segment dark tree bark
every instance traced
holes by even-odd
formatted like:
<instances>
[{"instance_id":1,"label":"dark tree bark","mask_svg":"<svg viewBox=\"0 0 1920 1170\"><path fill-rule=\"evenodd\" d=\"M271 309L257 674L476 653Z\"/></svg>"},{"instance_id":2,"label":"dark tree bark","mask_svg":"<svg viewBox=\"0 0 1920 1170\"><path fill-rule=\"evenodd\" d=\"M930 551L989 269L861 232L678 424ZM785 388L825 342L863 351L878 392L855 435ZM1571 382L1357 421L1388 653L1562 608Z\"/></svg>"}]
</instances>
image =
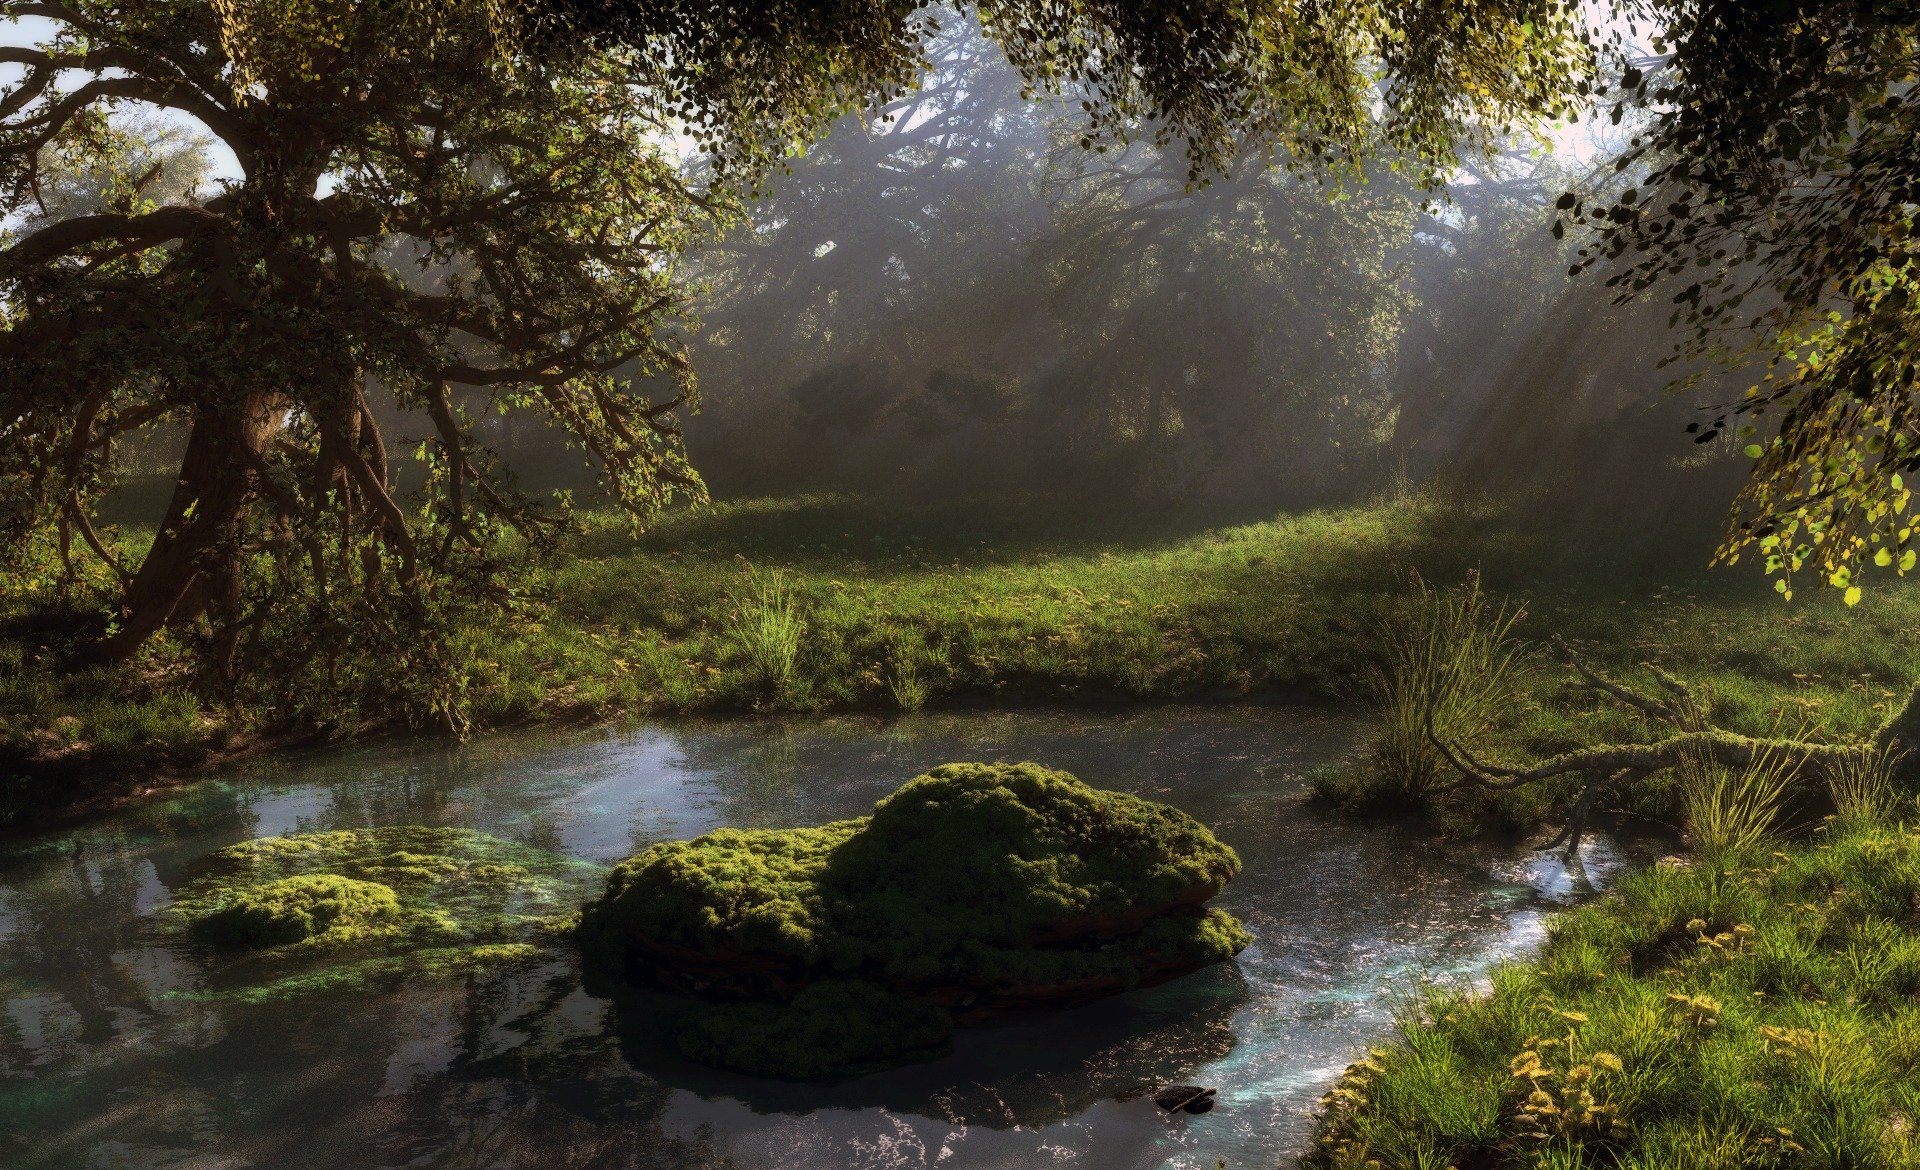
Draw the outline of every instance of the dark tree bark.
<instances>
[{"instance_id":1,"label":"dark tree bark","mask_svg":"<svg viewBox=\"0 0 1920 1170\"><path fill-rule=\"evenodd\" d=\"M123 591L115 630L97 646L97 658L104 662L123 662L164 626L185 624L208 612L216 618L215 629L232 631L239 621L242 563L250 507L260 492L259 469L264 466L268 445L283 426L284 407L276 397L255 392L234 406L223 405L201 411L193 424L169 506L149 552ZM226 637L215 658L220 669L232 670L232 637Z\"/></svg>"}]
</instances>

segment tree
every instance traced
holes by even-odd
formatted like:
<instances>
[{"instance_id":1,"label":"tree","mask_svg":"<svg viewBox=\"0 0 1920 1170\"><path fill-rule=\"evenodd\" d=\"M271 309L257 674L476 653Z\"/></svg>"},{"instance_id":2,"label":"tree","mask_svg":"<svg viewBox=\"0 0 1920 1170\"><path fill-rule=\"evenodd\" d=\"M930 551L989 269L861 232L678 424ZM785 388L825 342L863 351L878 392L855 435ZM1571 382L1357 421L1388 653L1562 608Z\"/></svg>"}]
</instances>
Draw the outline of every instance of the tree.
<instances>
[{"instance_id":1,"label":"tree","mask_svg":"<svg viewBox=\"0 0 1920 1170\"><path fill-rule=\"evenodd\" d=\"M171 420L189 428L174 496L150 550L126 567L99 655L125 659L164 627L203 628L211 662L229 677L244 668L246 633L292 599L356 599L380 613L462 573L484 585L489 543L538 517L504 490L458 408L457 387L479 388L489 406L546 413L601 464L612 496L640 515L701 485L682 453L675 412L693 393L674 325L683 302L675 261L778 157L840 113L898 93L913 81L941 15L910 0L786 0L780 3L585 0L0 0L0 18L51 20L50 40L0 52L19 77L0 89L0 388L0 525L11 550L52 524L94 540L88 518L119 437ZM1562 111L1586 60L1573 5L1563 0L1262 5L994 0L977 15L1029 84L1084 93L1089 145L1141 125L1161 143L1183 142L1196 180L1255 140L1306 166L1350 167L1383 140L1426 182L1500 124ZM159 109L196 123L233 152L242 174L203 199L134 166L113 116L129 108ZM368 398L380 389L433 419L429 482L418 510L394 498L389 448ZM127 177L108 209L62 217L42 201L42 176L59 167L104 167ZM712 158L716 182L696 187L662 146L685 132ZM656 400L639 390L652 375L669 386Z\"/></svg>"},{"instance_id":2,"label":"tree","mask_svg":"<svg viewBox=\"0 0 1920 1170\"><path fill-rule=\"evenodd\" d=\"M318 6L259 36L234 36L215 4L8 4L6 14L53 16L60 31L38 49L0 49L25 74L0 104L0 200L22 220L0 252L0 511L10 543L50 521L90 534L89 499L109 476L115 438L169 419L189 428L176 487L154 542L138 565L128 567L101 654L125 658L167 623L209 616L215 664L235 670L242 633L297 572L317 596L411 586L486 543L490 526L533 518L496 485L448 394L451 384L484 387L501 407L544 411L601 461L614 496L637 510L700 485L681 455L672 411L690 387L665 318L677 302L671 258L720 208L691 187L657 143L663 125L628 93L629 64L619 52L580 53L561 66L501 55L497 34L476 7L416 15L385 5ZM204 200L168 182L164 162L140 170L109 114L129 104L190 116L234 152L243 174ZM375 385L434 420L430 507L413 516L392 495L392 456L368 400ZM51 166L128 174L101 209L59 216L44 198ZM615 375L637 371L679 376L681 392L658 403L633 394ZM251 557L268 550L281 570L247 597Z\"/></svg>"},{"instance_id":3,"label":"tree","mask_svg":"<svg viewBox=\"0 0 1920 1170\"><path fill-rule=\"evenodd\" d=\"M1703 443L1731 431L1755 463L1719 557L1729 563L1756 549L1789 597L1794 573L1808 567L1854 602L1862 595L1857 576L1868 561L1904 574L1916 565L1909 479L1920 466L1920 241L1915 232L1920 159L1913 148L1920 122L1920 16L1908 5L1852 0L1785 0L1761 5L1712 0L1699 3L1634 3L1621 6L1656 21L1651 53L1630 60L1610 95L1616 122L1629 113L1645 124L1616 165L1645 172L1614 199L1560 201L1567 220L1597 229L1581 266L1615 264L1610 281L1628 299L1665 285L1684 335L1677 356L1734 368L1758 359L1765 373L1699 431Z\"/></svg>"}]
</instances>

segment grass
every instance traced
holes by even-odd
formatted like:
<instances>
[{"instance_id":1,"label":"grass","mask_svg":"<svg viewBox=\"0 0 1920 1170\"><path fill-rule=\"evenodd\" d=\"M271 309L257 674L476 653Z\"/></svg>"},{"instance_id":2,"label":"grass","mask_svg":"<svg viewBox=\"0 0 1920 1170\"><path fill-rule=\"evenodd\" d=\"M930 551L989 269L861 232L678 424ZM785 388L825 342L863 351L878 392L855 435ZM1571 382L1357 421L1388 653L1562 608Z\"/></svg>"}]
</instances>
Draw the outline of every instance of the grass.
<instances>
[{"instance_id":1,"label":"grass","mask_svg":"<svg viewBox=\"0 0 1920 1170\"><path fill-rule=\"evenodd\" d=\"M749 596L738 604L730 630L731 638L767 693L776 699L792 692L795 680L795 666L806 625L799 614L799 606L783 573L777 570L754 582Z\"/></svg>"},{"instance_id":2,"label":"grass","mask_svg":"<svg viewBox=\"0 0 1920 1170\"><path fill-rule=\"evenodd\" d=\"M1694 849L1706 859L1758 849L1774 832L1799 769L1775 750L1758 752L1755 759L1743 768L1722 767L1696 757L1681 764L1675 782L1686 828Z\"/></svg>"},{"instance_id":3,"label":"grass","mask_svg":"<svg viewBox=\"0 0 1920 1170\"><path fill-rule=\"evenodd\" d=\"M1449 743L1476 741L1497 724L1518 698L1528 660L1527 646L1514 635L1525 610L1486 596L1476 571L1460 586L1439 590L1416 578L1403 612L1385 639L1386 660L1369 671L1370 693L1379 720L1368 757L1347 771L1330 773L1319 787L1321 795L1349 808L1388 811L1431 804L1453 771L1434 742L1435 735Z\"/></svg>"},{"instance_id":4,"label":"grass","mask_svg":"<svg viewBox=\"0 0 1920 1170\"><path fill-rule=\"evenodd\" d=\"M1478 570L1489 604L1526 608L1514 634L1535 642L1561 633L1601 666L1623 671L1649 659L1711 692L1716 718L1737 730L1808 724L1816 736L1851 737L1876 726L1920 671L1920 590L1888 585L1851 611L1811 589L1783 604L1754 573L1646 573L1553 562L1549 545L1506 535L1493 511L1417 494L1278 517L1197 516L1175 509L1078 509L1037 500L966 501L919 509L832 495L739 501L672 515L638 538L615 516L591 516L565 559L528 570L520 585L539 602L459 629L449 641L462 722L476 729L534 721L731 711L907 710L936 703L1138 701L1223 697L1359 701L1386 660L1380 632L1406 620L1410 574L1446 590ZM63 673L31 647L56 605L44 583L0 583L0 778L0 818L41 798L50 766L80 785L185 767L247 737L301 731L304 714L199 704L163 652L137 670ZM1536 663L1518 677L1522 696L1497 713L1487 736L1515 756L1646 734L1634 719L1564 687L1559 669ZM1517 824L1540 812L1521 803L1487 814ZM372 716L326 730L351 735L379 725Z\"/></svg>"},{"instance_id":5,"label":"grass","mask_svg":"<svg viewBox=\"0 0 1920 1170\"><path fill-rule=\"evenodd\" d=\"M1615 896L1556 919L1540 956L1496 970L1490 989L1430 989L1403 1014L1400 1045L1371 1052L1323 1100L1319 1139L1304 1165L1322 1170L1543 1167L1690 1168L1803 1167L1815 1170L1920 1165L1920 831L1886 822L1831 823L1812 840L1777 852L1726 853L1716 863L1664 863L1626 879Z\"/></svg>"}]
</instances>

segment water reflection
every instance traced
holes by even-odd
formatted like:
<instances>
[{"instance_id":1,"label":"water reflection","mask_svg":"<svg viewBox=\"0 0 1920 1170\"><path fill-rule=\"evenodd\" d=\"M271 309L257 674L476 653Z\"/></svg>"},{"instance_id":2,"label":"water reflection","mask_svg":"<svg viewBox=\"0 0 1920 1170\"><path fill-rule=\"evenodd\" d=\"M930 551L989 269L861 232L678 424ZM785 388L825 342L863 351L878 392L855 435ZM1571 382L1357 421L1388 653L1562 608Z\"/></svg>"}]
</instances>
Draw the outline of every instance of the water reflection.
<instances>
[{"instance_id":1,"label":"water reflection","mask_svg":"<svg viewBox=\"0 0 1920 1170\"><path fill-rule=\"evenodd\" d=\"M1583 878L1551 861L1487 849L1461 850L1320 815L1304 803L1304 769L1348 750L1355 728L1331 716L1257 710L1174 710L1111 716L975 715L902 721L660 728L491 737L462 747L386 744L310 753L240 770L70 834L14 845L0 855L0 1166L103 1169L164 1167L738 1167L744 1170L919 1166L1021 1168L1060 1163L1109 1169L1275 1165L1304 1138L1311 1100L1355 1053L1387 1030L1394 1001L1419 977L1466 977L1537 939L1543 909L1607 878L1620 859L1596 845ZM687 1066L648 1037L670 1001L638 995L611 1002L586 994L570 959L387 992L252 1005L195 998L209 986L202 960L156 934L151 915L209 851L239 840L290 831L418 822L466 827L602 863L721 824L792 826L859 814L908 777L949 759L1032 759L1186 808L1241 852L1247 868L1222 899L1258 936L1238 964L1081 1009L962 1032L950 1055L899 1070L825 1084L772 1083ZM1205 1116L1162 1115L1143 1094L1171 1079L1219 1086L1220 1107Z\"/></svg>"}]
</instances>

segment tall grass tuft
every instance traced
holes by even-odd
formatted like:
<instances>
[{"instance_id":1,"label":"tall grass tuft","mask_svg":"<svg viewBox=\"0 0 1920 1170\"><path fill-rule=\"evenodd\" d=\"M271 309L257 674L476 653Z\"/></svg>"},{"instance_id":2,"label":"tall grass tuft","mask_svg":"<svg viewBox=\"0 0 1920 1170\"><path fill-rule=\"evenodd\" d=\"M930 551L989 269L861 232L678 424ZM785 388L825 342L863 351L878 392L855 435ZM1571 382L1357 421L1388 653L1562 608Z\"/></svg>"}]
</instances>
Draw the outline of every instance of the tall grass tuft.
<instances>
[{"instance_id":1,"label":"tall grass tuft","mask_svg":"<svg viewBox=\"0 0 1920 1170\"><path fill-rule=\"evenodd\" d=\"M904 713L912 713L922 708L933 693L933 681L928 673L946 665L947 657L944 648L932 649L917 640L908 640L894 647L887 664L886 682L890 694L897 708Z\"/></svg>"},{"instance_id":2,"label":"tall grass tuft","mask_svg":"<svg viewBox=\"0 0 1920 1170\"><path fill-rule=\"evenodd\" d=\"M785 695L793 689L795 669L805 625L798 600L783 571L776 570L764 576L753 575L753 594L736 606L730 633L765 690L775 695Z\"/></svg>"},{"instance_id":3,"label":"tall grass tuft","mask_svg":"<svg viewBox=\"0 0 1920 1170\"><path fill-rule=\"evenodd\" d=\"M1883 822L1892 815L1896 803L1894 775L1897 759L1896 753L1883 749L1871 748L1844 758L1842 762L1830 767L1827 776L1829 793L1839 819L1849 825L1869 825Z\"/></svg>"},{"instance_id":4,"label":"tall grass tuft","mask_svg":"<svg viewBox=\"0 0 1920 1170\"><path fill-rule=\"evenodd\" d=\"M1521 606L1488 598L1475 572L1459 587L1439 591L1416 578L1414 598L1400 627L1390 635L1387 666L1375 671L1370 681L1381 723L1372 746L1373 762L1383 786L1380 797L1409 806L1425 804L1446 777L1449 767L1427 732L1430 711L1433 731L1449 742L1467 741L1487 731L1516 700L1529 650L1512 632L1525 615Z\"/></svg>"},{"instance_id":5,"label":"tall grass tuft","mask_svg":"<svg viewBox=\"0 0 1920 1170\"><path fill-rule=\"evenodd\" d=\"M1706 858L1750 851L1765 842L1771 834L1788 791L1799 770L1799 763L1777 750L1763 749L1745 768L1727 768L1697 757L1688 757L1676 770L1685 823L1695 848Z\"/></svg>"}]
</instances>

